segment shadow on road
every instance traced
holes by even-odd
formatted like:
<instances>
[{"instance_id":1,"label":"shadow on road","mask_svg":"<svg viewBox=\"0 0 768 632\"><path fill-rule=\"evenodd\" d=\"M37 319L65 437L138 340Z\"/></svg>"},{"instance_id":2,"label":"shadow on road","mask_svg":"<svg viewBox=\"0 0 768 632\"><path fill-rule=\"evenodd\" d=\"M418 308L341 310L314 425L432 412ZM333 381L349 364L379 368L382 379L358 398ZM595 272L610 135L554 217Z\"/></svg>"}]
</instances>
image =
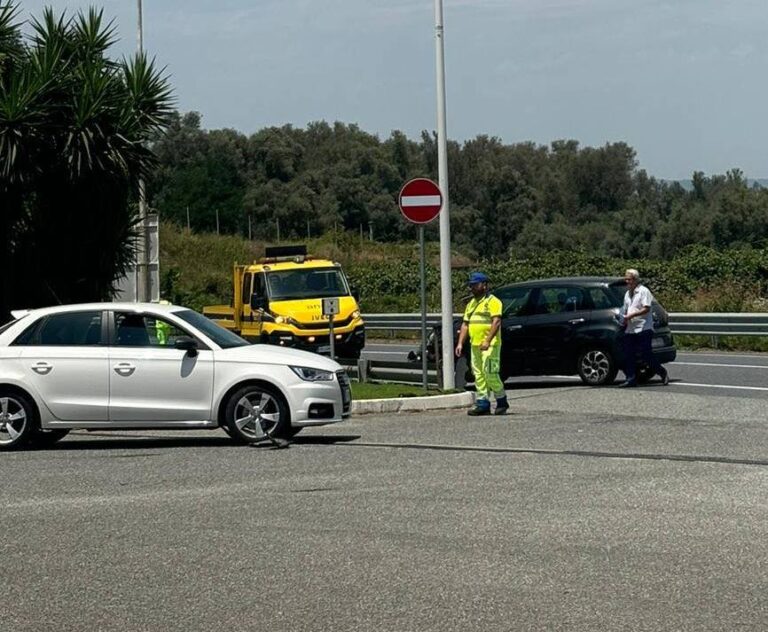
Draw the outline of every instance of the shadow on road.
<instances>
[{"instance_id":1,"label":"shadow on road","mask_svg":"<svg viewBox=\"0 0 768 632\"><path fill-rule=\"evenodd\" d=\"M56 452L98 450L192 448L203 447L208 449L217 448L245 448L252 447L269 449L275 447L267 440L255 444L244 444L236 442L226 436L194 437L184 436L155 436L114 432L85 433L81 432L74 432L60 442L48 448L33 448L29 451L42 452ZM360 435L321 435L317 436L298 436L290 441L290 445L330 445L349 442L360 439Z\"/></svg>"}]
</instances>

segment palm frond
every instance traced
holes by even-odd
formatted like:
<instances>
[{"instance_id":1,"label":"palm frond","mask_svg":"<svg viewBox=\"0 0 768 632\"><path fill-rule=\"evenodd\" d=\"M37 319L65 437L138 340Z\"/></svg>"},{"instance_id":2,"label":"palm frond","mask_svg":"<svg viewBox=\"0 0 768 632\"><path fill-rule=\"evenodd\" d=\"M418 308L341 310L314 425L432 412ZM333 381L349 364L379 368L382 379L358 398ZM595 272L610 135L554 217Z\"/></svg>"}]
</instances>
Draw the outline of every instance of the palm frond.
<instances>
[{"instance_id":1,"label":"palm frond","mask_svg":"<svg viewBox=\"0 0 768 632\"><path fill-rule=\"evenodd\" d=\"M103 64L110 64L109 60L105 58L105 54L117 40L117 28L113 19L104 26L103 11L91 7L87 14L80 12L71 24L71 41L81 60L92 60L97 59Z\"/></svg>"},{"instance_id":2,"label":"palm frond","mask_svg":"<svg viewBox=\"0 0 768 632\"><path fill-rule=\"evenodd\" d=\"M165 68L157 70L154 59L150 61L144 53L135 56L129 60L124 60L121 66L124 82L130 98L123 112L124 120L136 135L141 136L142 140L147 140L153 132L160 128L164 128L170 123L174 110L175 101L168 77L165 73Z\"/></svg>"}]
</instances>

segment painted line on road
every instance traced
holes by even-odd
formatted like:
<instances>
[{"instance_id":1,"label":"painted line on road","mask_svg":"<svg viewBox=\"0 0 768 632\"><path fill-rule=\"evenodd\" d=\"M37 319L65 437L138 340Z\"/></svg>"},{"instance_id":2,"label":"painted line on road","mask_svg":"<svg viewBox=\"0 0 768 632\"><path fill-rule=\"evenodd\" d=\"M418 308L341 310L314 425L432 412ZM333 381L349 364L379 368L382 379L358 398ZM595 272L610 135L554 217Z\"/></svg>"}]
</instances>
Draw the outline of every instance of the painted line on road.
<instances>
[{"instance_id":1,"label":"painted line on road","mask_svg":"<svg viewBox=\"0 0 768 632\"><path fill-rule=\"evenodd\" d=\"M709 356L711 357L734 358L757 358L766 357L765 354L757 353L748 354L728 353L705 353L683 352L678 352L678 357L684 356L695 357L705 357Z\"/></svg>"},{"instance_id":2,"label":"painted line on road","mask_svg":"<svg viewBox=\"0 0 768 632\"><path fill-rule=\"evenodd\" d=\"M704 388L723 389L745 390L758 391L768 391L768 387L743 386L731 385L708 384L698 383L692 383L683 381L674 381L670 381L669 386L687 386Z\"/></svg>"},{"instance_id":3,"label":"painted line on road","mask_svg":"<svg viewBox=\"0 0 768 632\"><path fill-rule=\"evenodd\" d=\"M768 460L762 459L746 459L705 455L650 454L636 453L621 453L574 450L564 450L533 448L496 447L488 446L471 446L443 444L430 444L374 442L352 442L337 445L341 447L357 447L443 451L492 453L503 454L527 454L551 456L577 456L581 457L684 462L768 466Z\"/></svg>"},{"instance_id":4,"label":"painted line on road","mask_svg":"<svg viewBox=\"0 0 768 632\"><path fill-rule=\"evenodd\" d=\"M712 367L735 368L764 369L768 369L768 365L746 365L734 364L712 363L690 362L681 362L675 361L673 366L697 366Z\"/></svg>"}]
</instances>

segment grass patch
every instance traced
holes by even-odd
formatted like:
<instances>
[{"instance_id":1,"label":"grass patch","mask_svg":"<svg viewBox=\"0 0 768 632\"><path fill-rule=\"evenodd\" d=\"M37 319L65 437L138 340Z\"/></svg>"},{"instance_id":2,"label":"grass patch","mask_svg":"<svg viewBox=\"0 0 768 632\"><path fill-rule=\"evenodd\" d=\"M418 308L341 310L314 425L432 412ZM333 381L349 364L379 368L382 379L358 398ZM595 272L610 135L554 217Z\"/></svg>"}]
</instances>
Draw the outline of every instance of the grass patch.
<instances>
[{"instance_id":1,"label":"grass patch","mask_svg":"<svg viewBox=\"0 0 768 632\"><path fill-rule=\"evenodd\" d=\"M353 399L361 400L428 396L445 394L458 391L441 391L437 389L430 389L426 391L420 386L388 383L384 384L352 382L351 386L352 390Z\"/></svg>"}]
</instances>

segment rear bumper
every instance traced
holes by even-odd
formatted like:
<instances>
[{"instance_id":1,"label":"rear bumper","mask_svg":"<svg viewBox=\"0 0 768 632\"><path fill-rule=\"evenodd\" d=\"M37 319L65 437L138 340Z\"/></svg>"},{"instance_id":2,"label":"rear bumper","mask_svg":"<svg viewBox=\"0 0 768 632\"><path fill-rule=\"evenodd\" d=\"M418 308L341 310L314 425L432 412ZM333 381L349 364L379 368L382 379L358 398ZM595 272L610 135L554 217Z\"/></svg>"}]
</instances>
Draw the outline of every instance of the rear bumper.
<instances>
[{"instance_id":1,"label":"rear bumper","mask_svg":"<svg viewBox=\"0 0 768 632\"><path fill-rule=\"evenodd\" d=\"M653 351L654 358L661 364L672 362L676 359L676 348L674 345L670 347L662 347L654 348Z\"/></svg>"}]
</instances>

